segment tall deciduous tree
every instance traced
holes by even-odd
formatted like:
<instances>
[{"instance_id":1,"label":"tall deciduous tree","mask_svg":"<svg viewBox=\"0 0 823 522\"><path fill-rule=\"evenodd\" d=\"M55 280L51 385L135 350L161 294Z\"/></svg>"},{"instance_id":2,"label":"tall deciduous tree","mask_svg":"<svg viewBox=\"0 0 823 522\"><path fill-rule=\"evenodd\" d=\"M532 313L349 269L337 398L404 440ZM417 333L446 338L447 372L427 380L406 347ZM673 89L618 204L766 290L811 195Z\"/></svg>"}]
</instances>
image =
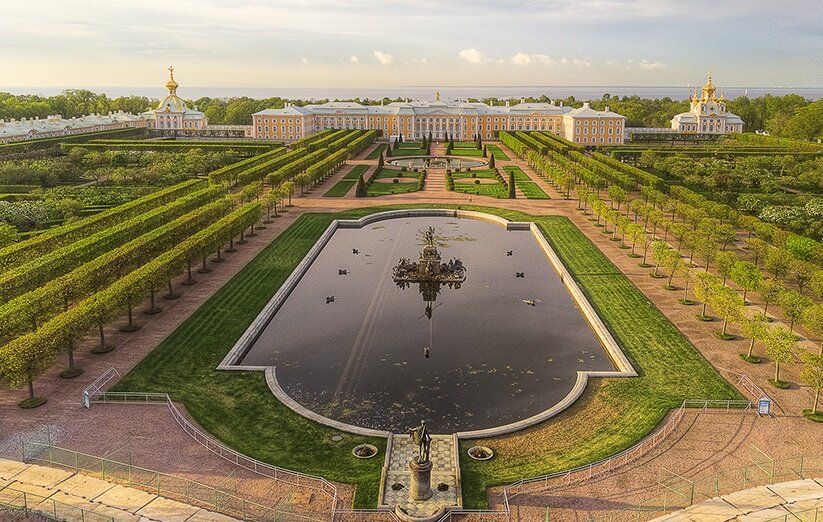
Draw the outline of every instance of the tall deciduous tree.
<instances>
[{"instance_id":1,"label":"tall deciduous tree","mask_svg":"<svg viewBox=\"0 0 823 522\"><path fill-rule=\"evenodd\" d=\"M766 348L766 354L775 362L775 370L774 379L769 382L777 387L785 387L785 384L780 381L780 365L792 362L797 341L795 335L789 330L781 326L770 329L764 340Z\"/></svg>"},{"instance_id":2,"label":"tall deciduous tree","mask_svg":"<svg viewBox=\"0 0 823 522\"><path fill-rule=\"evenodd\" d=\"M701 312L698 318L701 320L710 320L711 318L706 315L707 306L716 287L721 285L719 278L708 272L700 272L695 276L694 292L697 299L703 303Z\"/></svg>"},{"instance_id":3,"label":"tall deciduous tree","mask_svg":"<svg viewBox=\"0 0 823 522\"><path fill-rule=\"evenodd\" d=\"M736 261L732 267L729 274L732 280L744 289L743 298L745 304L748 292L757 289L762 284L762 275L759 269L754 263L747 261Z\"/></svg>"},{"instance_id":4,"label":"tall deciduous tree","mask_svg":"<svg viewBox=\"0 0 823 522\"><path fill-rule=\"evenodd\" d=\"M722 330L719 334L720 339L729 339L730 337L727 331L727 326L729 322L736 322L741 316L743 305L742 297L733 289L725 285L721 285L714 288L710 296L710 304L715 312L723 318L723 323Z\"/></svg>"},{"instance_id":5,"label":"tall deciduous tree","mask_svg":"<svg viewBox=\"0 0 823 522\"><path fill-rule=\"evenodd\" d=\"M750 343L747 353L743 357L746 361L760 363L760 358L753 355L753 351L756 341L763 341L769 332L769 330L767 318L760 314L752 314L744 317L741 324L741 331L743 335L750 338Z\"/></svg>"},{"instance_id":6,"label":"tall deciduous tree","mask_svg":"<svg viewBox=\"0 0 823 522\"><path fill-rule=\"evenodd\" d=\"M823 355L805 353L802 358L803 366L800 376L803 381L815 390L813 406L810 412L811 415L817 415L817 410L819 402L820 389L823 387Z\"/></svg>"},{"instance_id":7,"label":"tall deciduous tree","mask_svg":"<svg viewBox=\"0 0 823 522\"><path fill-rule=\"evenodd\" d=\"M802 295L798 292L794 290L788 290L781 293L778 297L778 303L784 314L790 321L789 331L792 332L796 321L801 319L805 311L812 303L810 299Z\"/></svg>"}]
</instances>

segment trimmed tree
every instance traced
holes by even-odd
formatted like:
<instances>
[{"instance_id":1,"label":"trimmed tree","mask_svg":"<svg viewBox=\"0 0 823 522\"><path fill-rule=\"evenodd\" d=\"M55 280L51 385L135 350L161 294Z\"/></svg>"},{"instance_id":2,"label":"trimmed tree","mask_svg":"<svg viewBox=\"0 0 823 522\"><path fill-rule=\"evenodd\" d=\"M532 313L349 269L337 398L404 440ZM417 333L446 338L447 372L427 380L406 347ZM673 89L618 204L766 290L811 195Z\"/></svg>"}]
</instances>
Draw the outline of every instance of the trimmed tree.
<instances>
[{"instance_id":1,"label":"trimmed tree","mask_svg":"<svg viewBox=\"0 0 823 522\"><path fill-rule=\"evenodd\" d=\"M763 279L762 274L759 269L754 263L747 261L737 261L732 267L729 274L732 280L744 289L743 298L745 304L747 292L755 290L760 287Z\"/></svg>"},{"instance_id":2,"label":"trimmed tree","mask_svg":"<svg viewBox=\"0 0 823 522\"><path fill-rule=\"evenodd\" d=\"M802 295L798 292L794 290L788 290L781 293L778 297L778 303L784 314L790 321L789 331L792 332L796 321L801 319L805 311L812 303L810 299Z\"/></svg>"},{"instance_id":3,"label":"trimmed tree","mask_svg":"<svg viewBox=\"0 0 823 522\"><path fill-rule=\"evenodd\" d=\"M489 159L488 166L490 168L495 168L495 158L493 154Z\"/></svg>"},{"instance_id":4,"label":"trimmed tree","mask_svg":"<svg viewBox=\"0 0 823 522\"><path fill-rule=\"evenodd\" d=\"M360 174L356 183L355 193L355 197L367 197L367 189L364 178L362 174Z\"/></svg>"},{"instance_id":5,"label":"trimmed tree","mask_svg":"<svg viewBox=\"0 0 823 522\"><path fill-rule=\"evenodd\" d=\"M515 199L516 197L515 183L514 176L513 172L509 172L508 187L508 198L511 199Z\"/></svg>"},{"instance_id":6,"label":"trimmed tree","mask_svg":"<svg viewBox=\"0 0 823 522\"><path fill-rule=\"evenodd\" d=\"M804 410L804 415L815 420L820 420L817 410L819 402L820 389L823 387L823 355L805 353L802 358L804 364L800 376L803 381L815 390L813 406L811 410Z\"/></svg>"},{"instance_id":7,"label":"trimmed tree","mask_svg":"<svg viewBox=\"0 0 823 522\"><path fill-rule=\"evenodd\" d=\"M766 316L769 305L775 302L784 289L783 285L778 279L765 279L759 286L757 290L761 297L764 303L764 311L763 315Z\"/></svg>"},{"instance_id":8,"label":"trimmed tree","mask_svg":"<svg viewBox=\"0 0 823 522\"><path fill-rule=\"evenodd\" d=\"M790 384L780 380L780 365L792 362L797 341L795 335L789 330L783 326L779 326L770 330L764 340L767 356L771 358L775 364L775 371L774 378L768 380L768 383L778 388L788 388Z\"/></svg>"},{"instance_id":9,"label":"trimmed tree","mask_svg":"<svg viewBox=\"0 0 823 522\"><path fill-rule=\"evenodd\" d=\"M767 318L760 314L752 314L744 317L741 323L741 331L744 336L749 337L750 341L749 347L746 354L739 354L742 359L750 363L761 363L761 358L753 355L753 350L756 341L763 341L769 332L768 323Z\"/></svg>"},{"instance_id":10,"label":"trimmed tree","mask_svg":"<svg viewBox=\"0 0 823 522\"><path fill-rule=\"evenodd\" d=\"M743 301L741 296L733 289L724 285L718 285L711 294L709 300L710 304L715 312L723 318L723 323L722 330L716 334L721 340L730 340L735 337L727 333L727 326L729 322L735 322L740 319L743 306Z\"/></svg>"},{"instance_id":11,"label":"trimmed tree","mask_svg":"<svg viewBox=\"0 0 823 522\"><path fill-rule=\"evenodd\" d=\"M823 304L816 304L808 307L804 312L802 318L802 324L810 334L817 338L821 343L820 350L820 354L823 355Z\"/></svg>"},{"instance_id":12,"label":"trimmed tree","mask_svg":"<svg viewBox=\"0 0 823 522\"><path fill-rule=\"evenodd\" d=\"M710 321L712 318L706 315L706 309L712 294L716 287L721 284L719 278L708 272L699 272L696 276L693 291L697 299L703 303L701 313L696 317L700 320L705 321Z\"/></svg>"}]
</instances>

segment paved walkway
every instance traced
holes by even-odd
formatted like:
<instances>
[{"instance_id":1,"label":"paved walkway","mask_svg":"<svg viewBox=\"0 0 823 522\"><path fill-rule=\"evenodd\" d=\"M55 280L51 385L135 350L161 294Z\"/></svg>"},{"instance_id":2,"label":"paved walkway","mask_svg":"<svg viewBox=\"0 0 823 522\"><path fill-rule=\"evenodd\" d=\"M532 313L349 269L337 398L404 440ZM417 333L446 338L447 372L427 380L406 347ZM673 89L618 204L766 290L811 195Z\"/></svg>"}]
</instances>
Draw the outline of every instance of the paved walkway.
<instances>
[{"instance_id":1,"label":"paved walkway","mask_svg":"<svg viewBox=\"0 0 823 522\"><path fill-rule=\"evenodd\" d=\"M10 506L14 508L26 508L37 513L44 513L66 521L102 521L110 519L127 522L229 522L237 519L137 489L102 480L89 476L38 465L33 465L11 460L0 459L0 506Z\"/></svg>"},{"instance_id":2,"label":"paved walkway","mask_svg":"<svg viewBox=\"0 0 823 522\"><path fill-rule=\"evenodd\" d=\"M397 506L411 515L417 517L425 517L433 515L442 507L462 506L459 483L459 462L456 452L454 437L450 435L433 435L432 439L430 460L433 464L431 479L431 485L434 495L426 501L410 501L408 498L411 475L409 469L409 463L418 450L411 440L408 434L394 434L390 440L388 466L384 473L383 494L379 504L393 509ZM444 484L449 487L443 491L438 490L438 484Z\"/></svg>"},{"instance_id":3,"label":"paved walkway","mask_svg":"<svg viewBox=\"0 0 823 522\"><path fill-rule=\"evenodd\" d=\"M657 522L686 522L690 521L715 522L738 521L742 522L767 521L784 518L788 521L815 521L823 518L823 478L791 481L748 489L710 499L671 514L654 519Z\"/></svg>"}]
</instances>

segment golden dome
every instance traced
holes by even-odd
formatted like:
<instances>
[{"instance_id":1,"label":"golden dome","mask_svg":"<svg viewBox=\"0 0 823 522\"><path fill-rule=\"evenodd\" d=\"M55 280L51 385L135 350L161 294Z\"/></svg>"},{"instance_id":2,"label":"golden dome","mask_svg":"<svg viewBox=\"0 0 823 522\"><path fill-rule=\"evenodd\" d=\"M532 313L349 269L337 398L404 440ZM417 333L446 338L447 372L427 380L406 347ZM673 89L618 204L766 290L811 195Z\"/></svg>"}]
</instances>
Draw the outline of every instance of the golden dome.
<instances>
[{"instance_id":1,"label":"golden dome","mask_svg":"<svg viewBox=\"0 0 823 522\"><path fill-rule=\"evenodd\" d=\"M703 99L707 100L715 98L716 89L712 82L711 74L709 74L707 83L702 88Z\"/></svg>"},{"instance_id":2,"label":"golden dome","mask_svg":"<svg viewBox=\"0 0 823 522\"><path fill-rule=\"evenodd\" d=\"M173 75L173 71L174 69L172 65L168 69L170 73L170 79L165 85L169 91L169 95L176 95L176 90L179 84L174 80Z\"/></svg>"}]
</instances>

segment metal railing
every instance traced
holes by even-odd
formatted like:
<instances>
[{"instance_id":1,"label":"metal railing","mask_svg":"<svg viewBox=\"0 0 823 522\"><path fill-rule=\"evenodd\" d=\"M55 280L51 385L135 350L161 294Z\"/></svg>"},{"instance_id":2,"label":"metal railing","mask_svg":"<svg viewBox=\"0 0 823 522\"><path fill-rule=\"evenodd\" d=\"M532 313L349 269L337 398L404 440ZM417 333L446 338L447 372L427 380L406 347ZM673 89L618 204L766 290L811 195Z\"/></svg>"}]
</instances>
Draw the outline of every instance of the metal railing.
<instances>
[{"instance_id":1,"label":"metal railing","mask_svg":"<svg viewBox=\"0 0 823 522\"><path fill-rule=\"evenodd\" d=\"M401 522L401 520L391 509L337 509L333 518L334 522L361 522L366 518L370 521L380 521Z\"/></svg>"},{"instance_id":2,"label":"metal railing","mask_svg":"<svg viewBox=\"0 0 823 522\"><path fill-rule=\"evenodd\" d=\"M785 415L785 412L781 406L764 390L753 381L745 374L727 369L718 367L719 372L727 374L730 377L734 384L744 389L755 400L759 400L763 398L767 398L775 406L780 410L781 415Z\"/></svg>"},{"instance_id":3,"label":"metal railing","mask_svg":"<svg viewBox=\"0 0 823 522\"><path fill-rule=\"evenodd\" d=\"M795 522L799 521L810 522L823 522L823 506L817 507L793 512L785 515L765 520L763 522Z\"/></svg>"},{"instance_id":4,"label":"metal railing","mask_svg":"<svg viewBox=\"0 0 823 522\"><path fill-rule=\"evenodd\" d=\"M88 389L84 391L84 397L88 397L89 403L150 404L165 404L175 420L189 436L212 452L224 459L231 462L240 467L274 480L312 489L320 492L329 498L330 506L329 513L332 517L337 506L337 487L322 477L304 474L264 463L236 451L217 441L205 433L185 417L166 393L140 392L107 392L99 388L97 392L92 392Z\"/></svg>"},{"instance_id":5,"label":"metal railing","mask_svg":"<svg viewBox=\"0 0 823 522\"><path fill-rule=\"evenodd\" d=\"M19 491L10 487L1 490L3 495L0 499L0 516L4 512L16 514L12 520L33 515L59 521L68 520L81 520L85 522L115 522L115 518L106 516L43 496L28 492Z\"/></svg>"},{"instance_id":6,"label":"metal railing","mask_svg":"<svg viewBox=\"0 0 823 522\"><path fill-rule=\"evenodd\" d=\"M477 519L485 521L492 521L509 522L510 516L508 509L504 510L460 510L453 510L446 513L436 522L454 522L466 520Z\"/></svg>"},{"instance_id":7,"label":"metal railing","mask_svg":"<svg viewBox=\"0 0 823 522\"><path fill-rule=\"evenodd\" d=\"M629 521L640 522L653 519L674 511L680 510L709 499L754 487L807 478L820 477L823 473L823 454L810 456L799 456L776 460L770 459L727 470L722 470L691 480L665 470L660 470L667 476L657 481L662 490L653 496L639 502L628 508L604 515L587 519L583 522L616 522ZM790 515L786 520L798 520ZM784 520L780 517L774 520Z\"/></svg>"},{"instance_id":8,"label":"metal railing","mask_svg":"<svg viewBox=\"0 0 823 522\"><path fill-rule=\"evenodd\" d=\"M325 513L315 514L298 513L292 510L292 505L286 508L266 506L239 496L235 493L187 479L109 459L54 446L33 442L23 441L24 456L27 462L34 462L96 477L109 482L117 483L167 498L175 499L244 520L268 521L272 520L321 521L326 519Z\"/></svg>"},{"instance_id":9,"label":"metal railing","mask_svg":"<svg viewBox=\"0 0 823 522\"><path fill-rule=\"evenodd\" d=\"M591 464L524 480L513 483L504 488L504 501L507 505L510 499L524 492L543 491L563 487L607 473L645 454L650 450L656 447L671 433L677 428L684 415L688 401L684 401L681 405L671 416L662 427L633 446L607 458Z\"/></svg>"}]
</instances>

